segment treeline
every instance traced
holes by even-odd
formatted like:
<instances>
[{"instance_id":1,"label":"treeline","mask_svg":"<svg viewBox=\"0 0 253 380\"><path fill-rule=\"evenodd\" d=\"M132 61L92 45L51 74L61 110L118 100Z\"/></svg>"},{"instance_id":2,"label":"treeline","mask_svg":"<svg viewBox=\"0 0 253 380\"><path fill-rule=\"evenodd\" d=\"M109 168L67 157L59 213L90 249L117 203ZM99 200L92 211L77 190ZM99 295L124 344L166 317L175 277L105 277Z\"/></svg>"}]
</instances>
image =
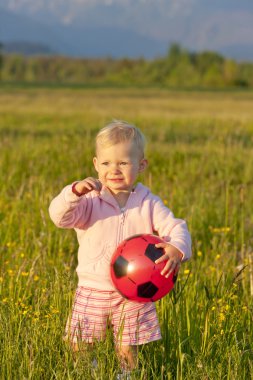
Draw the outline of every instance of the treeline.
<instances>
[{"instance_id":1,"label":"treeline","mask_svg":"<svg viewBox=\"0 0 253 380\"><path fill-rule=\"evenodd\" d=\"M205 52L193 53L188 51L177 44L173 44L169 50L167 56L152 60L138 59L114 59L110 58L98 59L77 59L59 56L39 56L27 57L19 55L2 55L0 60L1 76L1 80L6 82L49 83L75 84L94 85L131 85L138 86L152 85L189 88L198 87L215 87L219 88L228 87L253 87L253 63L239 63L233 60L225 58L219 54L214 52Z\"/></svg>"}]
</instances>

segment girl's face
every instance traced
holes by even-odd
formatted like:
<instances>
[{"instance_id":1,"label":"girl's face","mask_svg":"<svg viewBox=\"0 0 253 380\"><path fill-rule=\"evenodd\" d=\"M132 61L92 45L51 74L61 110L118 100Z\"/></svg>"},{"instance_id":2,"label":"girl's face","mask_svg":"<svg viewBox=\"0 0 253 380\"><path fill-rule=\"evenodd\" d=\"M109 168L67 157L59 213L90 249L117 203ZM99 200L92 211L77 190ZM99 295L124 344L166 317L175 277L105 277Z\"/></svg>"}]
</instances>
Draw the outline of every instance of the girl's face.
<instances>
[{"instance_id":1,"label":"girl's face","mask_svg":"<svg viewBox=\"0 0 253 380\"><path fill-rule=\"evenodd\" d=\"M112 193L116 194L119 192L131 192L135 181L137 178L139 173L145 169L147 165L147 159L141 158L137 146L131 141L119 143L108 147L98 147L97 152L97 157L94 157L93 162L99 178L102 184L109 188Z\"/></svg>"}]
</instances>

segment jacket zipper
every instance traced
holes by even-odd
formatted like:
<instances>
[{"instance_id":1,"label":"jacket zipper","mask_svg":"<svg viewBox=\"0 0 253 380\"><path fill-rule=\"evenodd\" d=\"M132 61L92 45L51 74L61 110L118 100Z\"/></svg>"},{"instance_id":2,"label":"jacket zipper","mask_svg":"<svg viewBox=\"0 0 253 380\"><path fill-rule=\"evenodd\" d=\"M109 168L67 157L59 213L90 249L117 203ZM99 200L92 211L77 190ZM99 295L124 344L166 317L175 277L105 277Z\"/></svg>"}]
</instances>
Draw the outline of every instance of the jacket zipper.
<instances>
[{"instance_id":1,"label":"jacket zipper","mask_svg":"<svg viewBox=\"0 0 253 380\"><path fill-rule=\"evenodd\" d=\"M124 237L123 231L125 219L127 211L127 207L122 207L124 208L120 208L120 213L121 211L120 218L120 222L118 238L118 246L121 243ZM132 193L130 193L128 198L127 203L129 202L129 198L131 197Z\"/></svg>"},{"instance_id":2,"label":"jacket zipper","mask_svg":"<svg viewBox=\"0 0 253 380\"><path fill-rule=\"evenodd\" d=\"M125 219L125 215L126 211L124 210L125 211L121 211L120 218L119 232L118 237L118 245L122 242L123 238L123 230Z\"/></svg>"}]
</instances>

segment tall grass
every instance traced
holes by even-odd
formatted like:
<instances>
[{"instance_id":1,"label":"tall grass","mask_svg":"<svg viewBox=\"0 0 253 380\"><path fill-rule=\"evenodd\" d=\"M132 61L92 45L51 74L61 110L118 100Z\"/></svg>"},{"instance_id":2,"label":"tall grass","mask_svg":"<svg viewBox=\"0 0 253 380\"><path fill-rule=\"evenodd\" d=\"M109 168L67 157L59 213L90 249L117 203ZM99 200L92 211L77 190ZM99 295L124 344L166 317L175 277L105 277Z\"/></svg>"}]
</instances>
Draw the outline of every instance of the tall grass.
<instances>
[{"instance_id":1,"label":"tall grass","mask_svg":"<svg viewBox=\"0 0 253 380\"><path fill-rule=\"evenodd\" d=\"M104 343L96 346L93 351L74 360L71 352L62 339L65 323L70 310L77 279L75 274L77 242L74 232L56 229L49 219L47 210L50 201L65 184L92 174L93 139L97 130L113 118L125 119L138 125L145 133L149 142L148 152L149 168L140 179L164 200L177 216L187 220L193 239L193 258L182 266L175 290L156 304L161 324L163 340L143 347L139 354L140 373L135 378L160 379L252 379L252 343L253 339L252 312L253 280L252 254L253 156L253 93L183 93L154 90L80 90L10 89L0 94L0 254L1 265L0 280L0 333L1 355L0 369L1 379L113 379L118 367L110 334ZM98 369L94 372L91 365L94 354L98 359Z\"/></svg>"}]
</instances>

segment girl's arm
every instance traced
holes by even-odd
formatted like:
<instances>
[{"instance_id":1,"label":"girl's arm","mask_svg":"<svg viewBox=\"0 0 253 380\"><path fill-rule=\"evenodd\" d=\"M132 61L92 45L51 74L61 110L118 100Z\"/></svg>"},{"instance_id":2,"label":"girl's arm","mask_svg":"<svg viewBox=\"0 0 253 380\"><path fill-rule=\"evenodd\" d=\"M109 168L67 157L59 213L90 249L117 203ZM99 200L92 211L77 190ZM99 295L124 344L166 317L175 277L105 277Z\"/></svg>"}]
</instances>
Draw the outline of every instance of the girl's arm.
<instances>
[{"instance_id":1,"label":"girl's arm","mask_svg":"<svg viewBox=\"0 0 253 380\"><path fill-rule=\"evenodd\" d=\"M49 214L52 220L57 227L64 228L84 228L86 223L91 215L92 207L92 197L88 194L93 190L99 192L101 188L101 185L99 181L90 177L83 180L67 186L53 199L49 207Z\"/></svg>"},{"instance_id":2,"label":"girl's arm","mask_svg":"<svg viewBox=\"0 0 253 380\"><path fill-rule=\"evenodd\" d=\"M159 263L163 261L168 260L161 274L168 277L172 271L178 271L180 267L182 261L188 260L191 256L191 237L186 224L184 220L175 218L173 214L162 202L158 197L153 208L153 225L154 231L157 231L160 237L161 237L166 241L163 243L156 244L157 248L164 248L164 255L157 260L156 263Z\"/></svg>"},{"instance_id":3,"label":"girl's arm","mask_svg":"<svg viewBox=\"0 0 253 380\"><path fill-rule=\"evenodd\" d=\"M153 213L152 217L153 223L153 228L165 241L179 250L182 254L182 260L185 261L191 257L191 237L189 232L185 221L181 219L175 218L171 210L165 206L159 197L157 197L153 205Z\"/></svg>"}]
</instances>

